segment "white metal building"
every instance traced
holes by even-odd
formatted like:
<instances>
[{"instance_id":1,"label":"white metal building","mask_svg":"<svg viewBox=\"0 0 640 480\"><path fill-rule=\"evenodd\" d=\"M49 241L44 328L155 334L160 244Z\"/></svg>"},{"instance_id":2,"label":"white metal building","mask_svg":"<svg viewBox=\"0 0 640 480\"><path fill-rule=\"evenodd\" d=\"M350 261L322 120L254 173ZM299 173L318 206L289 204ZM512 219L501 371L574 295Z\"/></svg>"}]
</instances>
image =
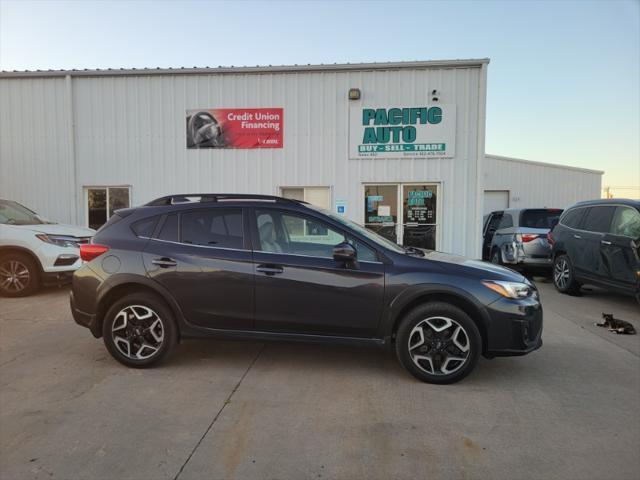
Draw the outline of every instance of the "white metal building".
<instances>
[{"instance_id":1,"label":"white metal building","mask_svg":"<svg viewBox=\"0 0 640 480\"><path fill-rule=\"evenodd\" d=\"M593 170L486 154L484 165L484 213L509 208L543 207L556 208L565 208L579 201L601 198L601 188L603 171Z\"/></svg>"},{"instance_id":2,"label":"white metal building","mask_svg":"<svg viewBox=\"0 0 640 480\"><path fill-rule=\"evenodd\" d=\"M0 84L0 197L14 199L54 220L95 226L104 222L114 208L141 204L164 194L194 192L232 192L274 194L305 199L338 211L400 242L479 257L483 207L483 165L487 59L467 60L306 66L136 70L1 72Z\"/></svg>"}]
</instances>

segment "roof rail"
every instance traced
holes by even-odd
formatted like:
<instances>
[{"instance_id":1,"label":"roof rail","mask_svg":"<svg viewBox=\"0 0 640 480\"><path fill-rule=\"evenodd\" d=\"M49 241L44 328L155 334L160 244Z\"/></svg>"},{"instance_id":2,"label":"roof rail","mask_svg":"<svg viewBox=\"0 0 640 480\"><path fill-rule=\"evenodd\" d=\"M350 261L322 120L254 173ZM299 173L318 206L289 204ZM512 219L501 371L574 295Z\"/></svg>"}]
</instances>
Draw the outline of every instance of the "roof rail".
<instances>
[{"instance_id":1,"label":"roof rail","mask_svg":"<svg viewBox=\"0 0 640 480\"><path fill-rule=\"evenodd\" d=\"M246 200L269 201L286 203L303 204L308 202L269 195L251 194L226 194L204 193L188 193L186 194L179 194L164 196L148 202L145 206L164 206L185 203L193 203L216 202L223 200Z\"/></svg>"}]
</instances>

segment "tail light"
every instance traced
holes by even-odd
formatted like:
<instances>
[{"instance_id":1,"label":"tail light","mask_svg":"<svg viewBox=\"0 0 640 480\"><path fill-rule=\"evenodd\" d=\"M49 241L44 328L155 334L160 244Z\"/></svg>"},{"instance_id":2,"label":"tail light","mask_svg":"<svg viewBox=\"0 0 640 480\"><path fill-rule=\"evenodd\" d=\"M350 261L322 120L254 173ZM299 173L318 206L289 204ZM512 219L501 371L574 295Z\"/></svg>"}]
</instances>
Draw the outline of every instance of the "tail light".
<instances>
[{"instance_id":1,"label":"tail light","mask_svg":"<svg viewBox=\"0 0 640 480\"><path fill-rule=\"evenodd\" d=\"M108 251L109 247L103 245L93 244L80 244L80 255L82 260L88 262L94 259Z\"/></svg>"},{"instance_id":2,"label":"tail light","mask_svg":"<svg viewBox=\"0 0 640 480\"><path fill-rule=\"evenodd\" d=\"M526 234L522 234L521 237L523 243L527 243L532 241L538 238L540 236L537 234L528 234L524 233Z\"/></svg>"}]
</instances>

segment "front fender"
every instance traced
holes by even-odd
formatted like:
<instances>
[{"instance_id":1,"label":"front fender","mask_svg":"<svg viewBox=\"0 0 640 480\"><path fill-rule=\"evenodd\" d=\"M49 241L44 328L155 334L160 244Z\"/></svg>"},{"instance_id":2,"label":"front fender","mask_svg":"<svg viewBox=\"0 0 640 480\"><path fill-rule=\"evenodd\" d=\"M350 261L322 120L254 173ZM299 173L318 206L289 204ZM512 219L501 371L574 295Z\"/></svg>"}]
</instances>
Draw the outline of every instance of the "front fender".
<instances>
[{"instance_id":1,"label":"front fender","mask_svg":"<svg viewBox=\"0 0 640 480\"><path fill-rule=\"evenodd\" d=\"M388 304L383 313L380 331L381 338L388 338L392 336L394 328L405 308L422 298L429 299L434 299L439 295L445 295L456 298L463 302L475 312L477 318L485 329L490 324L490 319L484 305L495 301L494 295L487 288L487 292L482 292L483 298L480 299L465 289L455 286L453 282L448 283L444 282L426 283L418 284L402 289Z\"/></svg>"}]
</instances>

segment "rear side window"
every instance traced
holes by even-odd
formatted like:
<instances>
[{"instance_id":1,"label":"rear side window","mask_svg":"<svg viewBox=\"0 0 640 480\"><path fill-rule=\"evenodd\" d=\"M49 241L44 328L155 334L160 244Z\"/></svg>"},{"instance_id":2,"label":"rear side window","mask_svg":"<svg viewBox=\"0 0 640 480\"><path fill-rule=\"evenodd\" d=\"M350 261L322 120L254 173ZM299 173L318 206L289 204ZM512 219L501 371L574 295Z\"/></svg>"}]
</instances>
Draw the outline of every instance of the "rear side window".
<instances>
[{"instance_id":1,"label":"rear side window","mask_svg":"<svg viewBox=\"0 0 640 480\"><path fill-rule=\"evenodd\" d=\"M497 228L499 230L507 228L513 227L514 223L513 222L513 218L511 214L505 213L502 217L502 218Z\"/></svg>"},{"instance_id":2,"label":"rear side window","mask_svg":"<svg viewBox=\"0 0 640 480\"><path fill-rule=\"evenodd\" d=\"M239 249L243 248L243 232L242 209L227 209L217 208L189 212L182 214L181 224L182 242L195 245L214 247L234 248Z\"/></svg>"},{"instance_id":3,"label":"rear side window","mask_svg":"<svg viewBox=\"0 0 640 480\"><path fill-rule=\"evenodd\" d=\"M640 212L633 208L620 206L616 208L615 214L611 226L610 232L615 235L627 236L635 240L636 239L640 238Z\"/></svg>"},{"instance_id":4,"label":"rear side window","mask_svg":"<svg viewBox=\"0 0 640 480\"><path fill-rule=\"evenodd\" d=\"M178 229L178 218L177 214L171 214L166 216L158 236L158 239L168 241L179 242Z\"/></svg>"},{"instance_id":5,"label":"rear side window","mask_svg":"<svg viewBox=\"0 0 640 480\"><path fill-rule=\"evenodd\" d=\"M156 217L153 217L140 220L134 223L131 227L136 236L141 237L150 238L154 232L158 219L157 215Z\"/></svg>"},{"instance_id":6,"label":"rear side window","mask_svg":"<svg viewBox=\"0 0 640 480\"><path fill-rule=\"evenodd\" d=\"M520 219L520 227L548 229L552 228L557 222L563 210L555 209L530 209L522 211Z\"/></svg>"},{"instance_id":7,"label":"rear side window","mask_svg":"<svg viewBox=\"0 0 640 480\"><path fill-rule=\"evenodd\" d=\"M579 228L582 219L586 210L585 208L576 208L566 212L566 213L562 218L562 224L568 227L576 229Z\"/></svg>"},{"instance_id":8,"label":"rear side window","mask_svg":"<svg viewBox=\"0 0 640 480\"><path fill-rule=\"evenodd\" d=\"M612 206L596 206L588 209L585 215L582 229L587 231L604 233L602 232L608 232L614 212L616 207Z\"/></svg>"}]
</instances>

